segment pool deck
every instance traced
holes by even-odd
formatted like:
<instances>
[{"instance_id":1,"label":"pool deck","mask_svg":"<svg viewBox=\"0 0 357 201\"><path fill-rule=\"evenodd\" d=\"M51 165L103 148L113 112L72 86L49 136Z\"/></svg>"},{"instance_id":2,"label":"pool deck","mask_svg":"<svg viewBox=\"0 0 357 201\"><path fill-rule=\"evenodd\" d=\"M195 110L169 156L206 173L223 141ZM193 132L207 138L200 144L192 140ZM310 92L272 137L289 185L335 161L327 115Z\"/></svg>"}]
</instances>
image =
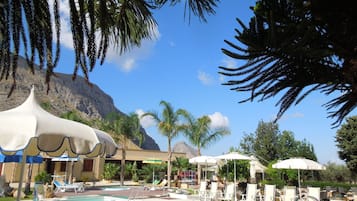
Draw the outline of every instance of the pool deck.
<instances>
[{"instance_id":1,"label":"pool deck","mask_svg":"<svg viewBox=\"0 0 357 201\"><path fill-rule=\"evenodd\" d=\"M47 201L53 200L57 200L61 198L76 196L92 195L107 196L111 196L116 197L120 200L128 200L135 201L133 200L153 201L176 200L174 201L195 200L199 200L198 196L192 195L186 195L182 193L178 193L177 191L170 189L162 189L158 188L154 189L150 189L144 186L129 182L125 182L124 188L119 190L106 190L102 188L108 187L109 188L114 186L120 188L120 182L116 181L111 182L113 183L96 182L95 184L87 184L84 192L56 192L54 198L44 199Z\"/></svg>"}]
</instances>

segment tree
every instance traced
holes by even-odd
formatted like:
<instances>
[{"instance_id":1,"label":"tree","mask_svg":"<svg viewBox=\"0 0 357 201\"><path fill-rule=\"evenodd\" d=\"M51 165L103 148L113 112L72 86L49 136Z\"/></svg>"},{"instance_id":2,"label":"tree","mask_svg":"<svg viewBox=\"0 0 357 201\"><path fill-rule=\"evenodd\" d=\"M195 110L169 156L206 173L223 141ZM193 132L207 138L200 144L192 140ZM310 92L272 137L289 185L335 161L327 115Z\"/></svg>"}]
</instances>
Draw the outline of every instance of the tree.
<instances>
[{"instance_id":1,"label":"tree","mask_svg":"<svg viewBox=\"0 0 357 201\"><path fill-rule=\"evenodd\" d=\"M184 109L179 109L175 111L171 104L167 102L162 100L159 104L164 107L163 108L161 116L160 116L155 112L149 112L145 113L140 117L150 116L157 122L157 126L161 134L167 137L168 145L168 153L167 174L168 185L170 188L171 178L171 169L172 153L171 142L173 138L177 137L179 133L183 131L184 129L183 125L180 122L180 117L184 114L182 113L187 113Z\"/></svg>"},{"instance_id":2,"label":"tree","mask_svg":"<svg viewBox=\"0 0 357 201\"><path fill-rule=\"evenodd\" d=\"M192 144L197 147L197 155L200 156L201 154L201 148L205 148L222 137L222 136L230 134L230 130L229 129L224 127L214 128L210 128L211 120L208 116L203 116L197 119L190 114L188 113L184 113L183 115L188 123L185 124L185 128L184 133L187 138L190 142ZM198 178L201 178L200 173L201 173L200 169L201 169L200 165L198 165Z\"/></svg>"},{"instance_id":3,"label":"tree","mask_svg":"<svg viewBox=\"0 0 357 201\"><path fill-rule=\"evenodd\" d=\"M239 149L244 153L252 154L256 155L260 159L264 159L263 164L266 164L270 162L275 161L279 159L285 159L293 157L304 157L316 161L317 158L314 152L313 145L305 139L299 141L294 138L294 134L290 131L286 131L280 132L277 124L273 122L265 122L261 121L258 125L256 132L245 136L241 140Z\"/></svg>"},{"instance_id":4,"label":"tree","mask_svg":"<svg viewBox=\"0 0 357 201\"><path fill-rule=\"evenodd\" d=\"M143 143L144 137L140 129L141 129L140 122L138 115L135 113L130 113L129 115L125 115L116 113L110 113L106 118L107 122L106 123L107 129L111 131L112 135L113 133L115 135L113 137L116 142L120 142L121 145L122 155L120 173L120 177L121 185L124 185L125 170L126 154L128 140L135 140L135 139L139 140L139 144Z\"/></svg>"},{"instance_id":5,"label":"tree","mask_svg":"<svg viewBox=\"0 0 357 201\"><path fill-rule=\"evenodd\" d=\"M98 0L68 0L74 51L75 55L73 79L75 79L79 70L81 70L85 78L89 81L88 73L93 70L98 59L102 65L105 60L108 49L112 44L118 50L120 54L130 49L134 46L140 46L143 39L152 39L156 23L151 11L157 9L167 4L176 5L182 1L176 0L112 0L108 1ZM14 81L13 86L9 93L10 96L16 85L16 72L18 57L21 52L23 52L31 70L34 74L34 61L38 59L41 69L45 68L46 72L46 81L49 91L49 82L60 57L60 49L61 17L59 13L59 0L54 0L52 9L49 1L43 0L18 1L14 0L2 0L0 6L0 80L11 77ZM188 13L190 18L191 13L203 21L206 21L206 15L215 14L214 8L216 7L219 0L186 0ZM56 41L54 46L52 41Z\"/></svg>"},{"instance_id":6,"label":"tree","mask_svg":"<svg viewBox=\"0 0 357 201\"><path fill-rule=\"evenodd\" d=\"M187 121L187 124L185 124L185 128L184 133L190 142L192 144L197 147L197 155L200 156L201 154L201 148L205 148L222 137L226 135L230 134L230 132L229 128L223 127L211 128L211 119L207 116L206 115L201 117L197 119L190 114L185 112L184 116Z\"/></svg>"},{"instance_id":7,"label":"tree","mask_svg":"<svg viewBox=\"0 0 357 201\"><path fill-rule=\"evenodd\" d=\"M345 161L347 166L352 172L356 172L357 170L357 116L353 116L348 118L347 118L345 123L341 125L341 127L337 130L336 139L336 145L339 149L338 153L341 160Z\"/></svg>"},{"instance_id":8,"label":"tree","mask_svg":"<svg viewBox=\"0 0 357 201\"><path fill-rule=\"evenodd\" d=\"M346 165L338 164L330 162L329 162L324 166L326 166L326 170L320 172L321 180L323 181L338 182L342 183L351 182L349 183L356 181L356 175L347 168Z\"/></svg>"},{"instance_id":9,"label":"tree","mask_svg":"<svg viewBox=\"0 0 357 201\"><path fill-rule=\"evenodd\" d=\"M240 101L239 103L256 100L262 101L276 96L280 93L281 97L277 103L280 107L277 116L277 120L294 104L298 104L308 95L313 92L320 92L326 95L337 95L325 104L326 110L334 110L329 113L329 117L338 119L332 124L336 126L341 123L346 115L356 107L357 101L357 69L357 51L356 47L357 41L357 26L355 22L357 15L355 7L345 3L319 0L314 1L268 0L258 0L253 8L254 14L247 27L242 21L238 20L242 30L237 29L235 38L239 43L238 45L231 41L225 40L229 47L222 49L223 53L232 58L247 61L237 68L220 66L221 74L231 77L229 81L223 84L233 87L231 89L238 92L249 92L247 98Z\"/></svg>"},{"instance_id":10,"label":"tree","mask_svg":"<svg viewBox=\"0 0 357 201\"><path fill-rule=\"evenodd\" d=\"M276 123L272 122L267 122L260 121L256 130L254 134L245 135L241 141L240 144L240 150L241 150L245 153L257 155L259 157L263 158L267 161L271 161L276 159L278 155L278 151L277 144L279 133L278 125Z\"/></svg>"}]
</instances>

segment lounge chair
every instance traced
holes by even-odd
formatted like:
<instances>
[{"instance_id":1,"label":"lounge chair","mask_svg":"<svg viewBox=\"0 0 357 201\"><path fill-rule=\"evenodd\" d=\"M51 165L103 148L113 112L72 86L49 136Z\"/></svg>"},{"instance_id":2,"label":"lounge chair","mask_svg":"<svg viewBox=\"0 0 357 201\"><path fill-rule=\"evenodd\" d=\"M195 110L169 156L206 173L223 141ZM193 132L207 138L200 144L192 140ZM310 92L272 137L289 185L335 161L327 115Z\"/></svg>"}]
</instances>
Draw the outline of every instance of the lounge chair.
<instances>
[{"instance_id":1,"label":"lounge chair","mask_svg":"<svg viewBox=\"0 0 357 201\"><path fill-rule=\"evenodd\" d=\"M56 192L65 192L69 190L71 190L75 192L75 193L79 192L83 192L84 191L84 187L82 183L64 184L66 183L59 182L58 180L54 180L53 183L56 188Z\"/></svg>"},{"instance_id":2,"label":"lounge chair","mask_svg":"<svg viewBox=\"0 0 357 201\"><path fill-rule=\"evenodd\" d=\"M241 198L241 201L256 201L257 189L257 184L247 184L246 190L246 194L243 194Z\"/></svg>"},{"instance_id":3,"label":"lounge chair","mask_svg":"<svg viewBox=\"0 0 357 201\"><path fill-rule=\"evenodd\" d=\"M320 188L318 187L308 187L307 198L308 201L320 201Z\"/></svg>"},{"instance_id":4,"label":"lounge chair","mask_svg":"<svg viewBox=\"0 0 357 201\"><path fill-rule=\"evenodd\" d=\"M275 201L275 197L276 185L273 185L265 184L264 189L264 201Z\"/></svg>"},{"instance_id":5,"label":"lounge chair","mask_svg":"<svg viewBox=\"0 0 357 201\"><path fill-rule=\"evenodd\" d=\"M169 182L165 179L162 180L162 181L157 184L154 184L148 187L145 187L144 185L144 189L149 190L154 190L165 189L168 183Z\"/></svg>"},{"instance_id":6,"label":"lounge chair","mask_svg":"<svg viewBox=\"0 0 357 201\"><path fill-rule=\"evenodd\" d=\"M231 183L229 184L225 187L224 194L223 196L220 196L216 199L219 200L226 201L230 201L235 200L234 197L234 185L235 187L234 183Z\"/></svg>"}]
</instances>

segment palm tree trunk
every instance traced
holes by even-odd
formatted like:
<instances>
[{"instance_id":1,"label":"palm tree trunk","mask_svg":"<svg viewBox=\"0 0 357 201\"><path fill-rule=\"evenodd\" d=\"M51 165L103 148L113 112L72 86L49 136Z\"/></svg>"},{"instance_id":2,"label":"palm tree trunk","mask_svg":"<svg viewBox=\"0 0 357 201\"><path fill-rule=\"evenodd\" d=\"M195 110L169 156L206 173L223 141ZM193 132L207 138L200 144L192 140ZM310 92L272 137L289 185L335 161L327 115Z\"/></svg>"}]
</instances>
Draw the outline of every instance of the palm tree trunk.
<instances>
[{"instance_id":1,"label":"palm tree trunk","mask_svg":"<svg viewBox=\"0 0 357 201\"><path fill-rule=\"evenodd\" d=\"M197 166L197 184L200 184L201 180L201 166L199 163ZM198 156L201 156L200 146L198 144L197 148L197 152Z\"/></svg>"},{"instance_id":2,"label":"palm tree trunk","mask_svg":"<svg viewBox=\"0 0 357 201\"><path fill-rule=\"evenodd\" d=\"M168 142L168 159L167 172L167 176L168 186L170 189L171 185L171 160L172 156L171 147L171 140L169 137Z\"/></svg>"},{"instance_id":3,"label":"palm tree trunk","mask_svg":"<svg viewBox=\"0 0 357 201\"><path fill-rule=\"evenodd\" d=\"M125 169L126 153L125 146L122 146L122 153L121 168L120 179L122 187L124 184L124 177Z\"/></svg>"}]
</instances>

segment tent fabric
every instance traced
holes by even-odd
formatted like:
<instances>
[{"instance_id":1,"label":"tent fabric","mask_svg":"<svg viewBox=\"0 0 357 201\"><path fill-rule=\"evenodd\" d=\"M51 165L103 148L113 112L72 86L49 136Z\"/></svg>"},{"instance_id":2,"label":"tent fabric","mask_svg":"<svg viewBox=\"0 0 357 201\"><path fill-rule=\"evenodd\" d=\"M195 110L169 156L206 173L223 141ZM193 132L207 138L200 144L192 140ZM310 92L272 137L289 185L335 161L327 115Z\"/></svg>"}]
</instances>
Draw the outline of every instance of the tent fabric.
<instances>
[{"instance_id":1,"label":"tent fabric","mask_svg":"<svg viewBox=\"0 0 357 201\"><path fill-rule=\"evenodd\" d=\"M50 156L59 156L66 151L70 157L75 157L79 155L85 155L88 157L93 157L99 155L114 155L117 149L117 146L109 135L104 132L92 128L84 124L77 122L57 117L42 109L35 98L34 89L33 87L29 96L20 106L6 111L0 112L0 122L4 125L0 127L1 138L0 143L0 150L7 155L13 154L19 150L25 150L26 155L36 156L41 152L45 152Z\"/></svg>"}]
</instances>

